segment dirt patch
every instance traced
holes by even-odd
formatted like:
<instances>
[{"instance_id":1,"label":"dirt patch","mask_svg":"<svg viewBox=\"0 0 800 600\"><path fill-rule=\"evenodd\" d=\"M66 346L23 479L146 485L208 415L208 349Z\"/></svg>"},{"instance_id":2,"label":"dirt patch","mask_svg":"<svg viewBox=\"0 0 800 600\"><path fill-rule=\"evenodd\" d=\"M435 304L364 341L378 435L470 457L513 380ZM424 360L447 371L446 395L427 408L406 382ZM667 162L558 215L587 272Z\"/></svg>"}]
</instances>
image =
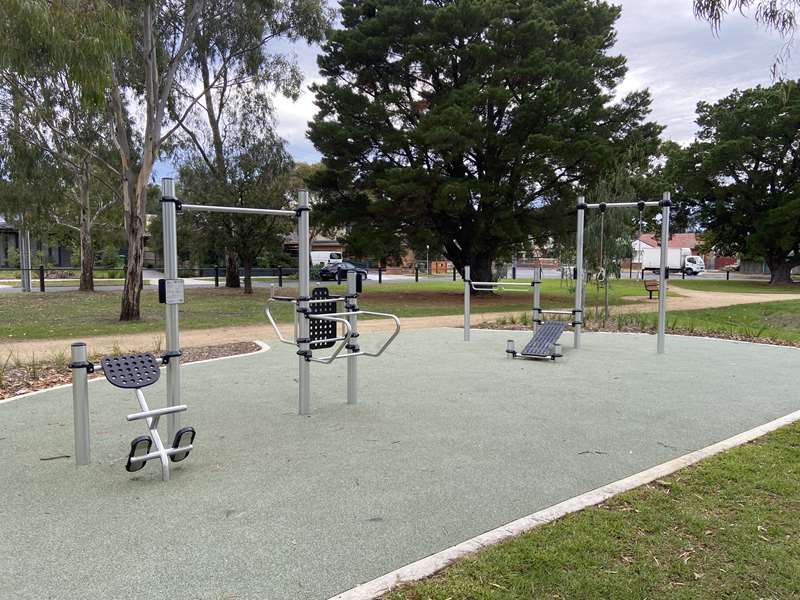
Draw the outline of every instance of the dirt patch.
<instances>
[{"instance_id":1,"label":"dirt patch","mask_svg":"<svg viewBox=\"0 0 800 600\"><path fill-rule=\"evenodd\" d=\"M0 362L0 400L11 398L23 394L44 389L71 382L71 373L66 364L42 364L32 363L13 366L9 364L4 367ZM196 347L184 348L181 359L183 363L188 363L255 352L259 350L260 346L253 342L239 342L233 343ZM102 373L89 374L90 378L103 377ZM99 357L93 357L96 363Z\"/></svg>"}]
</instances>

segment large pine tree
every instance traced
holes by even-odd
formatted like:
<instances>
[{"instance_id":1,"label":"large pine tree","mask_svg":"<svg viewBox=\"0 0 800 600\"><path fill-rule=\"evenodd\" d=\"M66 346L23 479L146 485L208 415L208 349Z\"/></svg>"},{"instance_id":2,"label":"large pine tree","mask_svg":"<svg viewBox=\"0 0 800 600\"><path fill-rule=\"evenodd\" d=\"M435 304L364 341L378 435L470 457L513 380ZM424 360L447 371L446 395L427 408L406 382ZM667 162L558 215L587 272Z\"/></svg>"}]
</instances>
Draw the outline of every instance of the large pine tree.
<instances>
[{"instance_id":1,"label":"large pine tree","mask_svg":"<svg viewBox=\"0 0 800 600\"><path fill-rule=\"evenodd\" d=\"M615 99L615 90L626 72L625 58L611 53L620 8L592 0L347 0L342 2L342 28L331 35L318 62L327 82L314 87L320 111L310 126L310 137L323 156L325 169L316 179L328 216L362 233L370 227L394 233L412 246L428 243L440 249L461 270L470 264L474 280L490 278L492 261L533 236L545 237L549 225L570 210L578 187L590 185L604 169L634 143L654 149L661 127L644 121L651 99L646 90Z\"/></svg>"}]
</instances>

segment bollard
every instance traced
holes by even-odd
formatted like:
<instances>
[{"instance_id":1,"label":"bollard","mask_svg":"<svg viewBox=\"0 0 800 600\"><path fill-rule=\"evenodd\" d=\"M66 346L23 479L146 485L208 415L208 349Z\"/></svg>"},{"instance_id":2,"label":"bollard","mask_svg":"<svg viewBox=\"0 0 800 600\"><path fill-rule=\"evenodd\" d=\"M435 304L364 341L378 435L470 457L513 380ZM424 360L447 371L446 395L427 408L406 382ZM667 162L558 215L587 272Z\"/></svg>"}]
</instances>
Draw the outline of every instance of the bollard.
<instances>
[{"instance_id":1,"label":"bollard","mask_svg":"<svg viewBox=\"0 0 800 600\"><path fill-rule=\"evenodd\" d=\"M88 465L90 460L90 438L88 396L88 356L85 343L81 342L71 344L71 362L69 366L72 370L72 384L73 406L75 461L76 465Z\"/></svg>"},{"instance_id":2,"label":"bollard","mask_svg":"<svg viewBox=\"0 0 800 600\"><path fill-rule=\"evenodd\" d=\"M513 266L512 269L512 280L516 280L517 276L517 271L516 266Z\"/></svg>"},{"instance_id":3,"label":"bollard","mask_svg":"<svg viewBox=\"0 0 800 600\"><path fill-rule=\"evenodd\" d=\"M417 265L415 268L415 282L419 282L419 268Z\"/></svg>"},{"instance_id":4,"label":"bollard","mask_svg":"<svg viewBox=\"0 0 800 600\"><path fill-rule=\"evenodd\" d=\"M278 285L279 287L283 287L283 267L279 265L278 270Z\"/></svg>"},{"instance_id":5,"label":"bollard","mask_svg":"<svg viewBox=\"0 0 800 600\"><path fill-rule=\"evenodd\" d=\"M452 275L454 283L456 280L457 270L454 264L453 265L453 270Z\"/></svg>"},{"instance_id":6,"label":"bollard","mask_svg":"<svg viewBox=\"0 0 800 600\"><path fill-rule=\"evenodd\" d=\"M219 288L219 266L215 264L214 271L214 283L215 287Z\"/></svg>"},{"instance_id":7,"label":"bollard","mask_svg":"<svg viewBox=\"0 0 800 600\"><path fill-rule=\"evenodd\" d=\"M45 269L44 265L40 265L39 270L39 282L40 292L45 292Z\"/></svg>"},{"instance_id":8,"label":"bollard","mask_svg":"<svg viewBox=\"0 0 800 600\"><path fill-rule=\"evenodd\" d=\"M726 280L729 281L730 279L730 273L729 269L726 273Z\"/></svg>"},{"instance_id":9,"label":"bollard","mask_svg":"<svg viewBox=\"0 0 800 600\"><path fill-rule=\"evenodd\" d=\"M378 282L379 284L382 283L382 272L383 270L381 266L379 266L378 269Z\"/></svg>"}]
</instances>

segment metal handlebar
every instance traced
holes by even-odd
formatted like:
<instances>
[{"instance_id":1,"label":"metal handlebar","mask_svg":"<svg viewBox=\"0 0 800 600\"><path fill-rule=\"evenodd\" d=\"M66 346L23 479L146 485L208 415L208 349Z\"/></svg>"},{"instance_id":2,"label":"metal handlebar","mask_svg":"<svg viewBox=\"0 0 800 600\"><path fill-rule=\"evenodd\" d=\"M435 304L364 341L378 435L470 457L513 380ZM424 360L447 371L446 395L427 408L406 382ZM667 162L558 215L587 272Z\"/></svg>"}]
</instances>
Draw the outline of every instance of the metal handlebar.
<instances>
[{"instance_id":1,"label":"metal handlebar","mask_svg":"<svg viewBox=\"0 0 800 600\"><path fill-rule=\"evenodd\" d=\"M311 317L324 316L333 317L337 320L343 320L336 318L357 315L370 315L390 319L394 321L395 327L394 331L384 343L380 346L378 350L374 352L370 352L362 350L358 352L346 354L343 358L348 358L358 356L378 357L383 353L399 334L400 330L400 320L396 315L371 311L357 310L359 311L352 311L336 313L329 313L325 315L314 315ZM349 321L344 320L349 326Z\"/></svg>"},{"instance_id":2,"label":"metal handlebar","mask_svg":"<svg viewBox=\"0 0 800 600\"><path fill-rule=\"evenodd\" d=\"M503 282L490 282L470 281L471 288L476 291L491 291L495 290L506 291L529 291L526 289L515 289L520 287L529 288L533 286L529 283Z\"/></svg>"},{"instance_id":3,"label":"metal handlebar","mask_svg":"<svg viewBox=\"0 0 800 600\"><path fill-rule=\"evenodd\" d=\"M327 340L314 340L314 342L322 342L335 340L339 340L340 344L330 356L320 358L310 357L309 361L318 362L324 364L329 364L335 360L341 352L347 345L352 336L352 327L348 320L335 316L340 313L329 313L331 314L307 315L308 319L333 321L342 323L345 327L346 332L343 338L331 338Z\"/></svg>"},{"instance_id":4,"label":"metal handlebar","mask_svg":"<svg viewBox=\"0 0 800 600\"><path fill-rule=\"evenodd\" d=\"M270 308L270 302L288 302L296 304L296 299L289 297L279 297L271 296L268 300L265 309L265 313L275 332L279 340L283 343L292 345L296 345L297 331L297 314L295 310L294 325L295 332L294 339L290 340L285 338L282 334L277 324L272 315Z\"/></svg>"},{"instance_id":5,"label":"metal handlebar","mask_svg":"<svg viewBox=\"0 0 800 600\"><path fill-rule=\"evenodd\" d=\"M343 323L346 334L342 337L329 338L324 340L314 340L314 342L326 342L335 341L340 343L334 352L329 356L318 358L312 356L309 360L325 364L329 364L339 357L341 352L347 345L352 336L352 327L349 321L345 317L356 315L369 315L394 320L395 330L376 352L370 352L361 350L354 353L348 353L345 357L365 356L378 357L385 351L398 335L400 331L400 319L394 314L359 310L342 312L319 314L306 314L308 319L325 320ZM270 302L288 302L296 305L298 300L294 297L282 296L274 296L274 287L271 287L270 297L265 308L265 313L279 340L283 343L297 346L298 319L296 310L294 317L294 339L288 339L283 336L272 314L270 307ZM331 298L308 300L308 304L331 302L346 302L346 297L339 296ZM505 284L509 285L522 285L529 286L529 284Z\"/></svg>"}]
</instances>

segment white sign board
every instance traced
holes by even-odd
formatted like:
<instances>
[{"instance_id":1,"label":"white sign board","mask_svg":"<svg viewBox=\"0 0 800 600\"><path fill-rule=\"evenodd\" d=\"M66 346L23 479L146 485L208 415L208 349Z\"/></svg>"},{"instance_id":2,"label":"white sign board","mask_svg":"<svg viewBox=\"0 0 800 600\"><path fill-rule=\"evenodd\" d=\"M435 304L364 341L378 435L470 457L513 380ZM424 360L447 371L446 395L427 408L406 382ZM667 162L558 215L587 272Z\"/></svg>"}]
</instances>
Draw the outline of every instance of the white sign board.
<instances>
[{"instance_id":1,"label":"white sign board","mask_svg":"<svg viewBox=\"0 0 800 600\"><path fill-rule=\"evenodd\" d=\"M163 303L169 305L184 304L184 281L181 279L163 279Z\"/></svg>"}]
</instances>

